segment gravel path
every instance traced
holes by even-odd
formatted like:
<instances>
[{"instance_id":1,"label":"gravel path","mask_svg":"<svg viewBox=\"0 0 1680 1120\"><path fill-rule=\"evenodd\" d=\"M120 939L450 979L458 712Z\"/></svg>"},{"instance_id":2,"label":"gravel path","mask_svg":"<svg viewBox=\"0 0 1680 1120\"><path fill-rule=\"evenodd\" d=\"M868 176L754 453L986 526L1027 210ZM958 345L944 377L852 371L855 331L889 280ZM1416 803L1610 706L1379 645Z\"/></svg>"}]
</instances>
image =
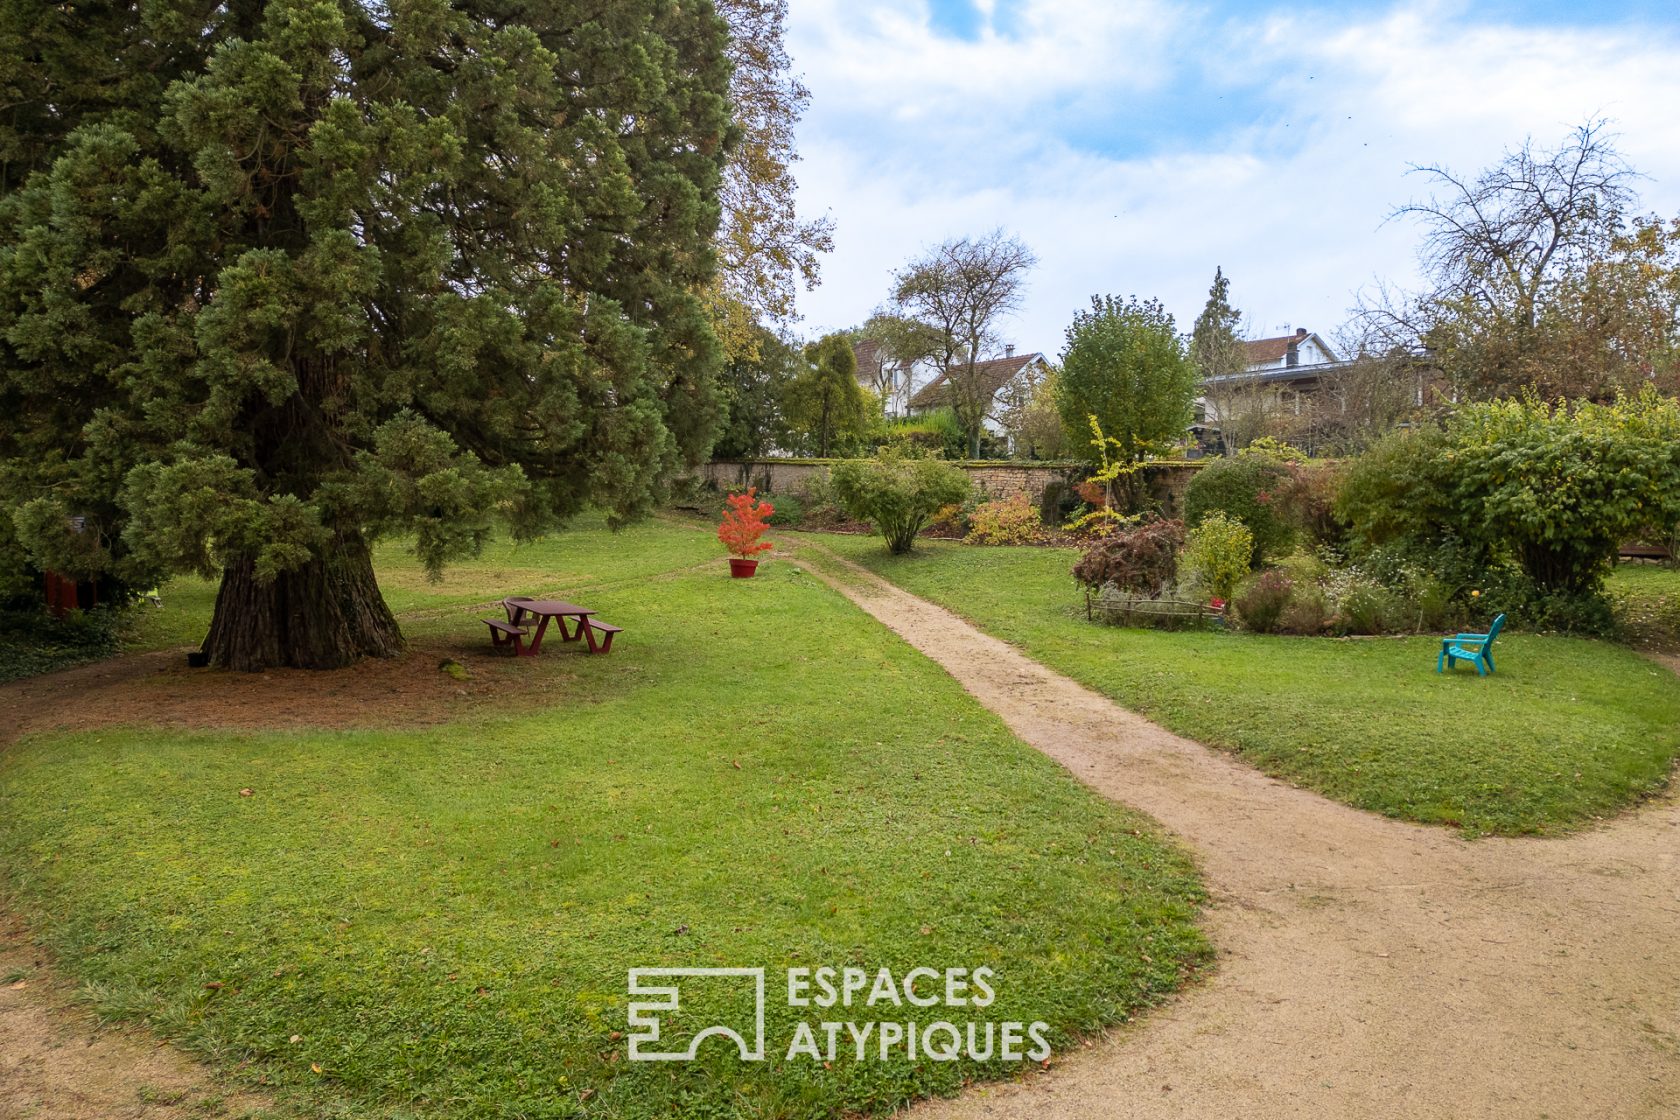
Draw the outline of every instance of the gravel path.
<instances>
[{"instance_id":1,"label":"gravel path","mask_svg":"<svg viewBox=\"0 0 1680 1120\"><path fill-rule=\"evenodd\" d=\"M827 581L944 668L1020 736L1099 792L1157 818L1195 853L1213 898L1207 929L1221 959L1213 977L1156 1012L1064 1061L1053 1073L913 1108L917 1120L968 1118L1320 1117L1349 1120L1405 1118L1680 1118L1680 802L1670 795L1596 830L1559 840L1460 840L1447 832L1367 814L1271 779L1235 759L1172 734L1039 664L953 615L813 545L801 553Z\"/></svg>"}]
</instances>

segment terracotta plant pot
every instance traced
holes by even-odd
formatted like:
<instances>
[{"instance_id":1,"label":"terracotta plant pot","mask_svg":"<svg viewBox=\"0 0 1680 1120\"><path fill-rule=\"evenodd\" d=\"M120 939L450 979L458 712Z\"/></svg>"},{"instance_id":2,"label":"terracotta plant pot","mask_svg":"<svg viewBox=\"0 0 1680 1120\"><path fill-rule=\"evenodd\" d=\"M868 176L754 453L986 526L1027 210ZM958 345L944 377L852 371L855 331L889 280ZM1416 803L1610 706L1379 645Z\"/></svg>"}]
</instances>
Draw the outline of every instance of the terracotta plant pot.
<instances>
[{"instance_id":1,"label":"terracotta plant pot","mask_svg":"<svg viewBox=\"0 0 1680 1120\"><path fill-rule=\"evenodd\" d=\"M733 578L748 578L754 575L759 562L757 560L732 557L729 561Z\"/></svg>"}]
</instances>

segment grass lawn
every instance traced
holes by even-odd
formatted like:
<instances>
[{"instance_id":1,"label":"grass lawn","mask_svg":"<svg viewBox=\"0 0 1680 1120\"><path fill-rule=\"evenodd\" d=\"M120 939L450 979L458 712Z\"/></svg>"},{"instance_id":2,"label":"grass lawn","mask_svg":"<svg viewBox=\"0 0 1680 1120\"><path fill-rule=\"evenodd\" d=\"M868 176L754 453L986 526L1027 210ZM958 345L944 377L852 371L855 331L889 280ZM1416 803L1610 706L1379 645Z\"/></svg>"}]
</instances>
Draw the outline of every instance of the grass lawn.
<instances>
[{"instance_id":1,"label":"grass lawn","mask_svg":"<svg viewBox=\"0 0 1680 1120\"><path fill-rule=\"evenodd\" d=\"M1627 640L1640 647L1672 652L1680 650L1680 569L1641 563L1617 565L1607 581L1607 591L1616 608L1618 621Z\"/></svg>"},{"instance_id":2,"label":"grass lawn","mask_svg":"<svg viewBox=\"0 0 1680 1120\"><path fill-rule=\"evenodd\" d=\"M1434 672L1439 641L1428 637L1333 640L1209 632L1170 633L1109 627L1087 621L1069 569L1077 553L1063 549L978 547L924 540L909 557L891 557L876 537L821 535L810 539L859 562L911 592L941 603L1050 666L1193 739L1239 752L1262 769L1359 807L1407 819L1453 825L1470 834L1552 833L1617 811L1666 785L1680 742L1680 685L1668 671L1615 644L1509 633L1495 647L1498 674L1485 680L1466 670L1447 676Z\"/></svg>"},{"instance_id":3,"label":"grass lawn","mask_svg":"<svg viewBox=\"0 0 1680 1120\"><path fill-rule=\"evenodd\" d=\"M1191 865L1143 818L1101 800L1015 738L940 671L792 563L769 562L754 581L731 581L707 532L658 522L615 536L595 526L523 548L498 547L431 586L397 547L379 551L382 580L410 634L482 634L482 605L505 591L565 592L627 629L608 658L551 646L574 667L545 709L515 716L488 709L441 728L352 731L183 733L141 727L34 736L0 752L0 883L105 1013L135 1018L278 1096L283 1113L317 1117L820 1117L878 1111L1019 1067L906 1060L783 1060L797 1019L903 1020L935 1014L887 1005L831 1011L786 1008L781 970L795 965L996 969L996 1005L939 1015L1050 1023L1057 1045L1147 1006L1207 959L1194 919L1201 894ZM624 1050L629 967L764 965L769 969L768 1062L742 1064L722 1041L707 1042L697 1063L629 1063ZM136 649L197 642L212 598L209 587L187 579L164 588L165 610L141 615L129 638ZM690 987L666 1034L680 1043L713 1015L752 1022L743 992Z\"/></svg>"}]
</instances>

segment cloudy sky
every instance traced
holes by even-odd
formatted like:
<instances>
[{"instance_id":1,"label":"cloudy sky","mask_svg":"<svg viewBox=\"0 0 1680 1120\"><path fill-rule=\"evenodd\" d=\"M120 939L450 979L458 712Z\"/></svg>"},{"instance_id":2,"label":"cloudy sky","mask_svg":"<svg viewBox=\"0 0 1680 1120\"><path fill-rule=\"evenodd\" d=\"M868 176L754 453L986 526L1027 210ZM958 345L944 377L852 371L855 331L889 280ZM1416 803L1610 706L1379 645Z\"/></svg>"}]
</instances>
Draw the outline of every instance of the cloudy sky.
<instances>
[{"instance_id":1,"label":"cloudy sky","mask_svg":"<svg viewBox=\"0 0 1680 1120\"><path fill-rule=\"evenodd\" d=\"M1473 172L1528 136L1552 145L1585 118L1610 117L1625 157L1648 178L1638 185L1646 210L1680 213L1680 8L1674 0L1574 0L1302 4L1176 3L1165 0L791 0L789 48L814 97L800 131L802 208L836 221L836 251L825 260L823 286L801 299L806 332L856 325L885 298L891 271L928 244L1001 226L1024 240L1039 257L1024 310L1010 332L1022 350L1061 351L1064 327L1094 292L1161 297L1186 331L1203 303L1216 264L1225 267L1254 337L1297 326L1328 332L1345 321L1356 292L1379 278L1407 285L1415 279L1416 227L1384 217L1426 187L1409 165L1434 162Z\"/></svg>"}]
</instances>

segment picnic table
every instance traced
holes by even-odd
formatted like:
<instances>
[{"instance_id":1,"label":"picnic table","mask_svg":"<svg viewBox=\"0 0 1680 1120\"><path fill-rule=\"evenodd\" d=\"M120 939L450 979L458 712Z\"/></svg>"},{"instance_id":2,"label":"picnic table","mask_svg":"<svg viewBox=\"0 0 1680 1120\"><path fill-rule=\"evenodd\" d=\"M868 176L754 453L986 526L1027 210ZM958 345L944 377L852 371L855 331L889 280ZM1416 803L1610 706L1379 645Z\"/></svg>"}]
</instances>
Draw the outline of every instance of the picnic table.
<instances>
[{"instance_id":1,"label":"picnic table","mask_svg":"<svg viewBox=\"0 0 1680 1120\"><path fill-rule=\"evenodd\" d=\"M566 643L586 639L591 654L610 652L613 636L623 630L594 618L596 611L563 601L534 599L520 595L502 600L507 616L506 624L490 618L484 620L490 628L494 644L501 645L512 642L516 655L531 656L537 655L551 620L557 620L562 638ZM530 632L527 616L537 619L534 633ZM568 628L567 619L575 620L575 627ZM522 640L529 635L529 645ZM598 642L598 636L605 638Z\"/></svg>"}]
</instances>

